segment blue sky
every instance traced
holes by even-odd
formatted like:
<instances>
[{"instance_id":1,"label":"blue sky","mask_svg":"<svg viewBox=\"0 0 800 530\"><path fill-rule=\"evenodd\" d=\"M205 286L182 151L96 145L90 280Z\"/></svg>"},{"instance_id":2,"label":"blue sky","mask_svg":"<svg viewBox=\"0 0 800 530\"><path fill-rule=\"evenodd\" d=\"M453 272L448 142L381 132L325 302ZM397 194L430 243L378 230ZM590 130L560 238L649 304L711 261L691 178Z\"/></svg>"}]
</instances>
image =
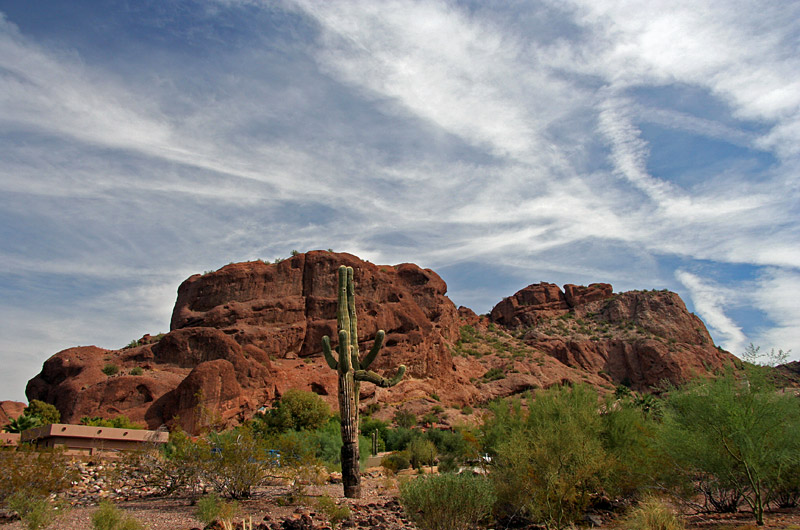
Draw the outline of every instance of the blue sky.
<instances>
[{"instance_id":1,"label":"blue sky","mask_svg":"<svg viewBox=\"0 0 800 530\"><path fill-rule=\"evenodd\" d=\"M188 276L237 261L285 257L293 250L328 249L350 252L376 263L414 262L437 270L449 284L451 300L482 312L529 283L613 283L615 290L666 288L676 291L708 325L717 344L740 354L748 343L800 353L800 188L800 6L797 2L568 0L531 2L345 1L58 1L0 0L0 363L0 399L24 400L24 386L49 355L74 344L118 348L146 333L166 332L178 284Z\"/></svg>"}]
</instances>

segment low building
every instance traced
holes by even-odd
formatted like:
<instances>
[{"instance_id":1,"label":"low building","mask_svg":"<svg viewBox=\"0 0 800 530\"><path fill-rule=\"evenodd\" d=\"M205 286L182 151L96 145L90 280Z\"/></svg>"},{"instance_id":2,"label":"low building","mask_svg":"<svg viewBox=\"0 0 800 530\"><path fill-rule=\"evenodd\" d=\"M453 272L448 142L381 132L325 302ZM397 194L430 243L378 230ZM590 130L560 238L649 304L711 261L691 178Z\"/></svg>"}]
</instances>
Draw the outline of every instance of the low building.
<instances>
[{"instance_id":1,"label":"low building","mask_svg":"<svg viewBox=\"0 0 800 530\"><path fill-rule=\"evenodd\" d=\"M69 454L81 454L90 455L140 449L147 444L162 444L168 442L168 432L134 429L128 429L67 424L52 424L22 431L19 442L35 443L38 447L47 448L62 448Z\"/></svg>"},{"instance_id":2,"label":"low building","mask_svg":"<svg viewBox=\"0 0 800 530\"><path fill-rule=\"evenodd\" d=\"M0 447L15 447L19 444L20 438L20 433L14 433L0 432Z\"/></svg>"}]
</instances>

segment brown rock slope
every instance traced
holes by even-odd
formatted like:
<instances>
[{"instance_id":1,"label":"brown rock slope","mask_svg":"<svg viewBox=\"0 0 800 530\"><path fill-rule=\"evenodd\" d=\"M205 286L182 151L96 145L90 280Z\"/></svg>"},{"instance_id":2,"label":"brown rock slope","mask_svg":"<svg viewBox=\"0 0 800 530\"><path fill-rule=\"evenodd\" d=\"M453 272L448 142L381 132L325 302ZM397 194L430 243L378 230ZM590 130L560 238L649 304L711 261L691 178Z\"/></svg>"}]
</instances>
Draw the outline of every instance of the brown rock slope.
<instances>
[{"instance_id":1,"label":"brown rock slope","mask_svg":"<svg viewBox=\"0 0 800 530\"><path fill-rule=\"evenodd\" d=\"M12 420L18 418L23 412L26 406L24 403L15 401L0 401L0 431Z\"/></svg>"},{"instance_id":2,"label":"brown rock slope","mask_svg":"<svg viewBox=\"0 0 800 530\"><path fill-rule=\"evenodd\" d=\"M674 383L683 382L695 376L719 369L734 359L731 355L715 346L702 321L688 310L678 295L668 291L636 291L614 294L609 284L593 284L588 287L566 285L563 293L555 284L541 283L529 286L499 303L492 311L490 317L495 322L509 325L518 332L526 343L549 354L563 363L603 377L615 383L624 383L641 390L649 389L665 380Z\"/></svg>"},{"instance_id":3,"label":"brown rock slope","mask_svg":"<svg viewBox=\"0 0 800 530\"><path fill-rule=\"evenodd\" d=\"M493 309L490 321L465 308L457 309L446 296L446 283L434 272L411 264L377 266L348 254L314 251L271 264L260 261L227 265L216 272L189 277L179 288L169 334L157 337L145 336L136 344L116 351L92 347L69 348L46 360L41 373L29 382L26 396L55 404L65 421L76 422L83 416L112 416L123 414L152 428L178 423L193 433L205 427L224 427L242 421L291 387L312 390L336 405L336 374L328 368L321 355L321 336L336 336L336 270L343 264L355 268L359 336L365 349L371 344L378 329L386 330L386 344L375 365L378 372L393 372L400 363L409 367L404 381L389 390L362 384L362 406L374 408L387 403L379 415L389 417L398 406L421 414L440 403L454 408L557 383L582 381L608 390L624 380L642 389L665 378L675 382L720 365L729 357L715 349L701 321L688 313L677 295L670 293L611 293L611 285L565 286L565 293L553 284L533 285L506 299Z\"/></svg>"}]
</instances>

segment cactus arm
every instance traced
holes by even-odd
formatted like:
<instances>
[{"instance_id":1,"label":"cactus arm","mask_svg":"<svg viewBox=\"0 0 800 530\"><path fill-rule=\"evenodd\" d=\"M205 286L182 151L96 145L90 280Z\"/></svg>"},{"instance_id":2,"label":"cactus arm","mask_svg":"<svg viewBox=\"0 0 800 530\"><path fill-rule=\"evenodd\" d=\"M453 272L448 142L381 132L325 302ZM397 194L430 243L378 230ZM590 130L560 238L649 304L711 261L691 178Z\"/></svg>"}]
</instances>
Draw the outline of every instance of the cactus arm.
<instances>
[{"instance_id":1,"label":"cactus arm","mask_svg":"<svg viewBox=\"0 0 800 530\"><path fill-rule=\"evenodd\" d=\"M406 368L403 364L399 366L397 374L393 378L388 379L372 371L364 370L359 370L354 373L354 379L358 381L365 381L370 382L380 387L385 388L395 386L402 378L405 372Z\"/></svg>"},{"instance_id":2,"label":"cactus arm","mask_svg":"<svg viewBox=\"0 0 800 530\"><path fill-rule=\"evenodd\" d=\"M338 362L333 357L329 338L327 335L322 338L322 344L324 357L327 363L332 369L337 370L338 368Z\"/></svg>"},{"instance_id":3,"label":"cactus arm","mask_svg":"<svg viewBox=\"0 0 800 530\"><path fill-rule=\"evenodd\" d=\"M343 329L339 331L339 359L338 368L341 373L348 373L351 369L349 350L349 334L347 330Z\"/></svg>"},{"instance_id":4,"label":"cactus arm","mask_svg":"<svg viewBox=\"0 0 800 530\"><path fill-rule=\"evenodd\" d=\"M376 335L374 344L370 351L361 364L361 368L365 370L368 369L377 356L383 345L385 334L384 330L379 330Z\"/></svg>"}]
</instances>

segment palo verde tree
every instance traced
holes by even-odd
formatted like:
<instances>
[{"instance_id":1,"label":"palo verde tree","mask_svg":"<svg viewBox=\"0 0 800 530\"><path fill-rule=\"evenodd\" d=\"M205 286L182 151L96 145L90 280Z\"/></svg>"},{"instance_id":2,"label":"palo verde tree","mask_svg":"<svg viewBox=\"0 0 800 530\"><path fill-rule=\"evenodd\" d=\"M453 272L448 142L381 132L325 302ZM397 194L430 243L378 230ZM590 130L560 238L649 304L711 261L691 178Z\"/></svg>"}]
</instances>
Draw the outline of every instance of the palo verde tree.
<instances>
[{"instance_id":1,"label":"palo verde tree","mask_svg":"<svg viewBox=\"0 0 800 530\"><path fill-rule=\"evenodd\" d=\"M395 377L387 379L368 369L377 356L383 344L385 332L380 329L376 335L374 345L362 361L359 356L359 350L352 267L341 266L338 271L338 307L337 312L338 340L337 350L338 360L333 357L329 336L323 336L322 343L324 356L329 366L338 371L338 397L341 420L341 433L343 444L341 451L341 462L345 497L360 498L359 448L359 388L361 380L370 382L384 388L393 386L399 382L405 371L405 366L401 364Z\"/></svg>"}]
</instances>

